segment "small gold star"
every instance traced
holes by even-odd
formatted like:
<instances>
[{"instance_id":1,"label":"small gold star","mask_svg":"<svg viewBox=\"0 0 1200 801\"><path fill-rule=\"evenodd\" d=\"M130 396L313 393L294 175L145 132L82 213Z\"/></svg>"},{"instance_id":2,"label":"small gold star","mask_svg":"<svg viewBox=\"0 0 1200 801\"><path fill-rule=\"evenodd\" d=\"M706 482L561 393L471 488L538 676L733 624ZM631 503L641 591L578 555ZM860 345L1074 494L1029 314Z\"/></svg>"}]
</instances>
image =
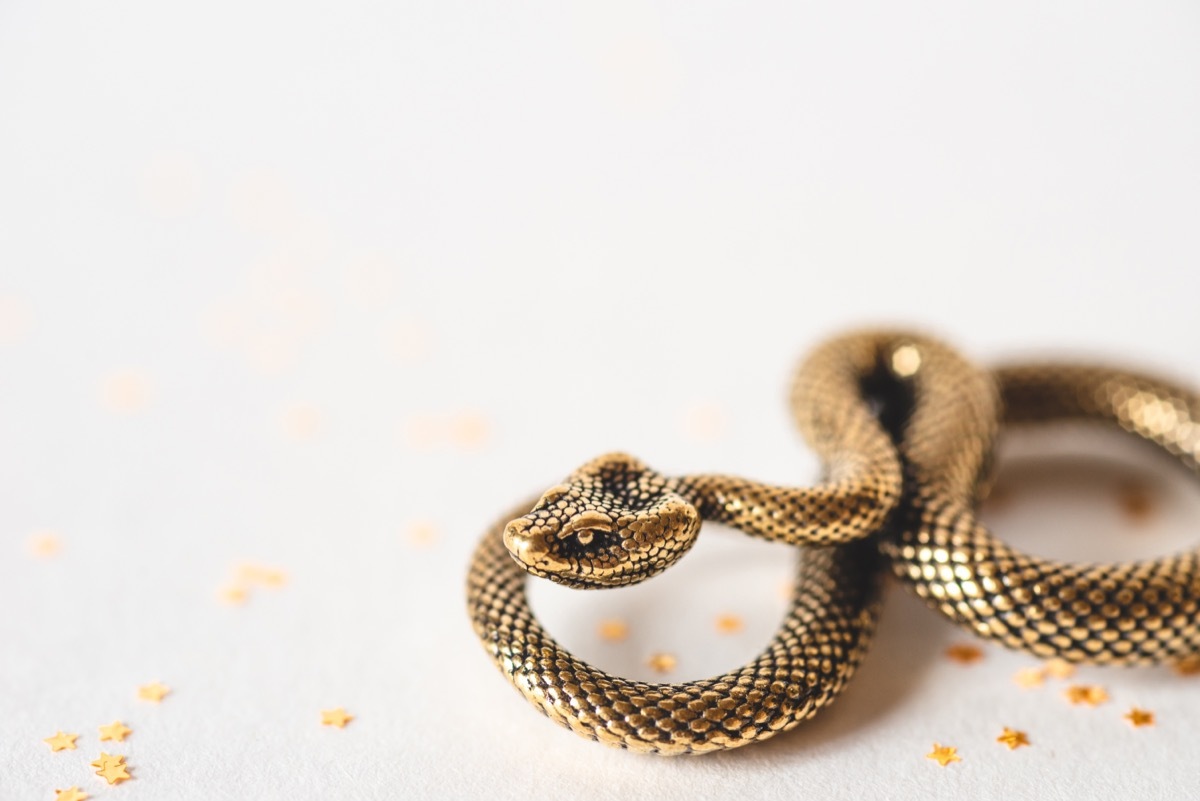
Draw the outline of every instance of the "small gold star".
<instances>
[{"instance_id":1,"label":"small gold star","mask_svg":"<svg viewBox=\"0 0 1200 801\"><path fill-rule=\"evenodd\" d=\"M1023 732L1014 730L1008 727L1004 727L1002 734L997 738L997 742L1004 744L1011 750L1015 750L1019 747L1031 745L1026 734Z\"/></svg>"},{"instance_id":2,"label":"small gold star","mask_svg":"<svg viewBox=\"0 0 1200 801\"><path fill-rule=\"evenodd\" d=\"M933 751L925 756L927 758L938 762L940 766L945 767L953 762L962 762L961 758L957 754L957 750L955 747L943 746L935 742L933 745Z\"/></svg>"},{"instance_id":3,"label":"small gold star","mask_svg":"<svg viewBox=\"0 0 1200 801\"><path fill-rule=\"evenodd\" d=\"M97 769L96 775L101 776L111 785L115 785L132 778L127 769L124 756L120 755L115 756L102 752L99 758L90 764Z\"/></svg>"},{"instance_id":4,"label":"small gold star","mask_svg":"<svg viewBox=\"0 0 1200 801\"><path fill-rule=\"evenodd\" d=\"M599 625L598 630L599 636L603 639L610 641L621 641L627 638L629 632L627 624L624 621L616 619L603 620Z\"/></svg>"},{"instance_id":5,"label":"small gold star","mask_svg":"<svg viewBox=\"0 0 1200 801\"><path fill-rule=\"evenodd\" d=\"M647 661L647 664L650 668L659 673L668 673L675 669L677 662L676 658L672 655L667 653L660 652L651 655Z\"/></svg>"},{"instance_id":6,"label":"small gold star","mask_svg":"<svg viewBox=\"0 0 1200 801\"><path fill-rule=\"evenodd\" d=\"M1187 677L1200 675L1200 655L1190 655L1175 663L1174 670L1178 675Z\"/></svg>"},{"instance_id":7,"label":"small gold star","mask_svg":"<svg viewBox=\"0 0 1200 801\"><path fill-rule=\"evenodd\" d=\"M30 539L29 544L30 551L36 556L46 558L57 555L61 549L61 542L54 533L46 532L36 534Z\"/></svg>"},{"instance_id":8,"label":"small gold star","mask_svg":"<svg viewBox=\"0 0 1200 801\"><path fill-rule=\"evenodd\" d=\"M983 652L979 647L969 644L956 644L947 649L945 653L948 658L953 661L963 665L968 665L973 664L983 659Z\"/></svg>"},{"instance_id":9,"label":"small gold star","mask_svg":"<svg viewBox=\"0 0 1200 801\"><path fill-rule=\"evenodd\" d=\"M407 539L409 544L414 547L423 548L431 546L437 539L438 532L437 528L433 523L426 521L419 521L411 524L407 530Z\"/></svg>"},{"instance_id":10,"label":"small gold star","mask_svg":"<svg viewBox=\"0 0 1200 801\"><path fill-rule=\"evenodd\" d=\"M82 791L76 786L66 789L55 789L56 795L54 801L86 801L90 796Z\"/></svg>"},{"instance_id":11,"label":"small gold star","mask_svg":"<svg viewBox=\"0 0 1200 801\"><path fill-rule=\"evenodd\" d=\"M1065 690L1064 694L1073 705L1085 704L1092 707L1098 706L1109 700L1108 694L1102 687L1095 685L1071 685Z\"/></svg>"},{"instance_id":12,"label":"small gold star","mask_svg":"<svg viewBox=\"0 0 1200 801\"><path fill-rule=\"evenodd\" d=\"M1014 681L1021 687L1026 689L1039 687L1043 685L1046 675L1044 670L1035 668L1026 668L1017 672L1014 677Z\"/></svg>"},{"instance_id":13,"label":"small gold star","mask_svg":"<svg viewBox=\"0 0 1200 801\"><path fill-rule=\"evenodd\" d=\"M337 708L328 710L321 710L321 725L332 726L342 729L355 718L349 714L341 707Z\"/></svg>"},{"instance_id":14,"label":"small gold star","mask_svg":"<svg viewBox=\"0 0 1200 801\"><path fill-rule=\"evenodd\" d=\"M122 721L116 720L112 724L99 726L100 741L112 741L123 742L127 736L133 733L133 730L124 725Z\"/></svg>"},{"instance_id":15,"label":"small gold star","mask_svg":"<svg viewBox=\"0 0 1200 801\"><path fill-rule=\"evenodd\" d=\"M255 584L271 588L278 588L284 586L287 581L287 575L285 571L275 568L269 568L261 565L243 564L237 570L237 580L239 585L250 584Z\"/></svg>"},{"instance_id":16,"label":"small gold star","mask_svg":"<svg viewBox=\"0 0 1200 801\"><path fill-rule=\"evenodd\" d=\"M171 692L171 689L159 682L155 682L138 687L137 693L139 698L157 703L161 702L165 696Z\"/></svg>"},{"instance_id":17,"label":"small gold star","mask_svg":"<svg viewBox=\"0 0 1200 801\"><path fill-rule=\"evenodd\" d=\"M717 617L715 621L715 627L718 633L723 634L732 634L740 632L744 627L743 621L739 616L732 614L722 614Z\"/></svg>"},{"instance_id":18,"label":"small gold star","mask_svg":"<svg viewBox=\"0 0 1200 801\"><path fill-rule=\"evenodd\" d=\"M44 739L54 753L62 750L76 750L75 740L80 736L76 734L68 734L58 731L55 735Z\"/></svg>"},{"instance_id":19,"label":"small gold star","mask_svg":"<svg viewBox=\"0 0 1200 801\"><path fill-rule=\"evenodd\" d=\"M1045 662L1045 671L1047 675L1056 679L1066 679L1074 676L1076 669L1074 665L1060 658L1055 658Z\"/></svg>"},{"instance_id":20,"label":"small gold star","mask_svg":"<svg viewBox=\"0 0 1200 801\"><path fill-rule=\"evenodd\" d=\"M1123 716L1134 728L1138 728L1155 725L1155 716L1153 712L1146 710L1134 707L1127 714Z\"/></svg>"}]
</instances>

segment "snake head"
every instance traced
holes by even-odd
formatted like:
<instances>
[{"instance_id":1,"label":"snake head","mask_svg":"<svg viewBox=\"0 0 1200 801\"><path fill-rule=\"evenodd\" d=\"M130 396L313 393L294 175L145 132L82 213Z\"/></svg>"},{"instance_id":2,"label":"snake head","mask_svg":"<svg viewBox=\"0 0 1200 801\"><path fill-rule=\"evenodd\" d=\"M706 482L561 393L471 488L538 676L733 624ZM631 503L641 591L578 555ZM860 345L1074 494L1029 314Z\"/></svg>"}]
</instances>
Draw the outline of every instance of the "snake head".
<instances>
[{"instance_id":1,"label":"snake head","mask_svg":"<svg viewBox=\"0 0 1200 801\"><path fill-rule=\"evenodd\" d=\"M530 573L569 586L580 588L612 587L635 583L657 574L678 560L694 544L701 523L698 510L675 490L673 482L630 456L620 453L603 456L579 468L560 484L546 491L531 512L506 524L503 535L505 544L513 557Z\"/></svg>"}]
</instances>

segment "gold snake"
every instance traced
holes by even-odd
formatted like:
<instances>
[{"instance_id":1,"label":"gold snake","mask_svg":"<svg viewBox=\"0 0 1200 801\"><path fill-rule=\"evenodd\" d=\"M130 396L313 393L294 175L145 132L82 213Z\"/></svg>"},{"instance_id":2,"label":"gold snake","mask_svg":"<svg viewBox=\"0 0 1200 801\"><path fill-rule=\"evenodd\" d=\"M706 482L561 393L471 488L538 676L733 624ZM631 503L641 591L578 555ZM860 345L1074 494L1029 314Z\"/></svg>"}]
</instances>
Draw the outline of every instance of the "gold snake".
<instances>
[{"instance_id":1,"label":"gold snake","mask_svg":"<svg viewBox=\"0 0 1200 801\"><path fill-rule=\"evenodd\" d=\"M1168 383L1116 370L1052 365L983 371L935 340L914 334L883 332L845 335L821 346L801 364L792 385L792 409L800 430L822 459L826 481L813 488L776 487L726 475L662 476L628 455L612 454L592 461L487 531L474 554L468 577L468 606L477 635L502 671L543 713L585 736L624 748L665 754L700 753L744 745L793 727L832 701L852 675L868 645L879 611L881 560L937 609L979 634L1037 654L1072 660L1129 664L1163 661L1200 651L1200 568L1195 553L1130 565L1073 565L1026 557L994 539L973 515L986 487L998 425L1079 418L1109 421L1161 447L1197 471L1200 451L1200 397ZM756 536L805 547L790 608L773 640L755 662L705 681L658 685L613 677L575 658L540 628L528 605L524 585L529 574L585 589L641 582L669 567L694 544L702 519L722 522Z\"/></svg>"}]
</instances>

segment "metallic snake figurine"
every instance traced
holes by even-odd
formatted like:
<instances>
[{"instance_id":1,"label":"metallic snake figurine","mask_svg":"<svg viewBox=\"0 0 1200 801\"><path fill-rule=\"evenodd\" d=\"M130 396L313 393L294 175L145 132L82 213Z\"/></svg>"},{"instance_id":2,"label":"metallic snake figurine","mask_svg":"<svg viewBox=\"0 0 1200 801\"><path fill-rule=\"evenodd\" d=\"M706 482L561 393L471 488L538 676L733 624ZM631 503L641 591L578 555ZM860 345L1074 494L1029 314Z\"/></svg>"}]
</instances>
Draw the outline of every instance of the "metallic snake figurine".
<instances>
[{"instance_id":1,"label":"metallic snake figurine","mask_svg":"<svg viewBox=\"0 0 1200 801\"><path fill-rule=\"evenodd\" d=\"M1196 471L1200 442L1200 398L1171 384L1115 370L1048 365L987 372L934 339L902 332L869 332L844 335L821 346L800 365L793 382L791 405L798 427L824 463L825 482L811 488L782 487L721 475L663 476L628 455L612 454L592 461L488 531L475 551L468 578L468 605L477 634L497 664L527 698L551 718L592 739L634 750L665 754L700 753L745 745L793 727L832 701L852 675L866 650L878 616L883 561L934 607L979 634L1034 653L1077 661L1136 663L1164 661L1200 651L1200 571L1195 553L1133 565L1085 566L1055 563L1020 554L994 539L973 515L987 489L994 443L1000 424L1080 418L1108 421L1157 444ZM551 639L535 620L524 592L528 574L582 589L642 582L670 566L693 546L703 520L725 523L749 534L804 547L791 606L774 638L758 658L740 669L703 681L658 685L612 677L575 658Z\"/></svg>"}]
</instances>

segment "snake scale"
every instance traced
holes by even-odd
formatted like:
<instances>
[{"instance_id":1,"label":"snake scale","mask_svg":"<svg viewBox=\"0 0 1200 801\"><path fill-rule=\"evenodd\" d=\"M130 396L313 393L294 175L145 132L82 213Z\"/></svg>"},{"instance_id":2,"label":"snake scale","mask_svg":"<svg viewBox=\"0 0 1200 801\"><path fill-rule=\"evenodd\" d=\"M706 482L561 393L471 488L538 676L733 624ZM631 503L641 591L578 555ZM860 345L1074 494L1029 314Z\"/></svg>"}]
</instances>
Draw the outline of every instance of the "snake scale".
<instances>
[{"instance_id":1,"label":"snake scale","mask_svg":"<svg viewBox=\"0 0 1200 801\"><path fill-rule=\"evenodd\" d=\"M887 567L933 607L981 636L1042 656L1100 663L1139 664L1169 661L1200 651L1200 564L1195 553L1131 564L1089 565L1055 562L1021 554L994 538L974 515L988 488L994 442L1001 426L1071 419L1101 420L1158 446L1195 472L1200 471L1200 395L1162 380L1107 368L1052 364L983 370L933 338L902 332L861 332L837 337L803 360L792 381L791 406L797 426L824 464L823 482L811 488L780 487L723 475L664 476L629 455L611 454L591 461L487 530L473 557L468 576L468 607L476 633L496 663L526 698L552 719L594 740L637 751L665 754L703 753L753 743L795 726L834 700L863 658L879 614L882 576ZM524 589L529 574L581 589L620 586L651 578L678 560L695 542L702 520L720 522L754 535L804 548L791 604L777 633L758 658L741 668L703 681L654 685L611 676L575 658L543 630L531 612Z\"/></svg>"}]
</instances>

